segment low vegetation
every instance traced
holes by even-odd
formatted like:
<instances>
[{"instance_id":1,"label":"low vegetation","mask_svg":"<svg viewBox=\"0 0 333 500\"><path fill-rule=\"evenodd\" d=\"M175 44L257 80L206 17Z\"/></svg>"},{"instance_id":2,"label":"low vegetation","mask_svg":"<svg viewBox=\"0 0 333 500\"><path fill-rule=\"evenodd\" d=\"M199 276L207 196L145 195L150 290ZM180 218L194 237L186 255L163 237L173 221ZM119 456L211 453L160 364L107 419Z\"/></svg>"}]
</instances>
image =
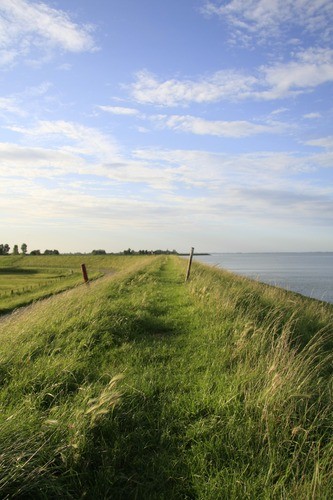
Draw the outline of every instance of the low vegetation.
<instances>
[{"instance_id":1,"label":"low vegetation","mask_svg":"<svg viewBox=\"0 0 333 500\"><path fill-rule=\"evenodd\" d=\"M99 256L93 259L92 255L76 256L51 254L26 256L22 255L16 255L0 256L0 314L7 313L17 308L31 303L44 297L50 296L79 285L83 283L81 268L82 262L87 265L89 279L93 280L106 274L113 273L124 266L124 257L118 256Z\"/></svg>"},{"instance_id":2,"label":"low vegetation","mask_svg":"<svg viewBox=\"0 0 333 500\"><path fill-rule=\"evenodd\" d=\"M332 305L309 299L195 263L188 283L184 283L186 261L176 256L123 257L108 267L109 256L97 255L86 265L92 268L118 270L115 274L39 302L25 312L2 320L2 346L0 356L0 498L90 498L137 499L312 498L330 498L333 487L331 468L333 458L332 423ZM59 268L67 268L63 260Z\"/></svg>"}]
</instances>

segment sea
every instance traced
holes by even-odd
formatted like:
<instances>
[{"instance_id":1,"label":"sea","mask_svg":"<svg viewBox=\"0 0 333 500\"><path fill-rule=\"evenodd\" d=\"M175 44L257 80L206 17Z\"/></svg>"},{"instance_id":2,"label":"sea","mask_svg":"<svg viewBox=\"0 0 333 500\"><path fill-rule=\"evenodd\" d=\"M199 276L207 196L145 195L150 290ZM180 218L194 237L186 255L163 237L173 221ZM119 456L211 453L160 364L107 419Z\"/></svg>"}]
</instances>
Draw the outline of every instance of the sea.
<instances>
[{"instance_id":1,"label":"sea","mask_svg":"<svg viewBox=\"0 0 333 500\"><path fill-rule=\"evenodd\" d=\"M292 291L297 292L308 297L328 302L333 304L333 252L315 252L311 253L213 253L209 255L194 256L194 259L207 264L228 270L240 275L271 285L276 286Z\"/></svg>"}]
</instances>

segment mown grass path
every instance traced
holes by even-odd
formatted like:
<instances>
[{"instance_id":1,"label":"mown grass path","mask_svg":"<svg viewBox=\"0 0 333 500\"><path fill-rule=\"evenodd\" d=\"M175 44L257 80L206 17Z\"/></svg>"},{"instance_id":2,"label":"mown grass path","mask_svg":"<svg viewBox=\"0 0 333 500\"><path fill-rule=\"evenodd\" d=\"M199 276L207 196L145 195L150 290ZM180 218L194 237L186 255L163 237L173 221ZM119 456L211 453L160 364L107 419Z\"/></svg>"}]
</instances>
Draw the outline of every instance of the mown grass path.
<instances>
[{"instance_id":1,"label":"mown grass path","mask_svg":"<svg viewBox=\"0 0 333 500\"><path fill-rule=\"evenodd\" d=\"M0 493L4 498L19 497L28 498L205 499L327 498L333 487L331 469L333 454L332 431L332 307L195 264L190 282L184 283L186 262L180 258L163 256L136 260L127 259L125 268L116 275L38 304L25 316L6 324L0 357Z\"/></svg>"},{"instance_id":2,"label":"mown grass path","mask_svg":"<svg viewBox=\"0 0 333 500\"><path fill-rule=\"evenodd\" d=\"M117 471L110 491L122 498L138 496L138 498L165 498L178 496L191 498L193 495L185 450L188 443L184 442L187 423L193 420L193 391L197 390L190 365L191 361L188 346L188 336L196 334L193 318L195 311L184 284L184 277L171 259L165 259L157 270L151 275L153 279L149 293L142 298L142 305L135 322L135 336L132 340L135 345L127 346L123 362L126 376L127 392L115 417L116 429L110 440L116 439L120 441Z\"/></svg>"}]
</instances>

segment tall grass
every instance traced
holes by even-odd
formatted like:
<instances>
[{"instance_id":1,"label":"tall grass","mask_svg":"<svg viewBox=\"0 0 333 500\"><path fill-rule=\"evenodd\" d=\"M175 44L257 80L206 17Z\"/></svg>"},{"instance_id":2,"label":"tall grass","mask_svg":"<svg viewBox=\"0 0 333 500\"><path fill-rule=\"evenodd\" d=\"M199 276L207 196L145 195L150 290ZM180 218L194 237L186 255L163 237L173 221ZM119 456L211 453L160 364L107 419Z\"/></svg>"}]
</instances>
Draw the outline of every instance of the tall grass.
<instances>
[{"instance_id":1,"label":"tall grass","mask_svg":"<svg viewBox=\"0 0 333 500\"><path fill-rule=\"evenodd\" d=\"M331 305L307 299L285 291L253 282L224 272L217 272L199 265L190 286L191 292L200 307L214 313L207 315L207 330L210 344L219 344L221 356L217 362L219 375L223 377L223 387L218 389L219 395L225 394L225 404L219 403L218 435L214 447L218 454L217 460L221 465L221 449L225 450L230 459L238 467L232 467L232 476L226 495L244 494L251 497L290 498L329 498L333 486L331 469L333 454L332 429L332 332L333 309ZM226 472L222 467L215 467L218 478ZM210 372L208 386L214 384L215 375ZM228 413L225 419L221 415L221 407ZM205 490L202 497L214 497Z\"/></svg>"},{"instance_id":2,"label":"tall grass","mask_svg":"<svg viewBox=\"0 0 333 500\"><path fill-rule=\"evenodd\" d=\"M177 257L163 257L124 261L123 271L102 280L36 304L24 315L7 319L2 325L0 360L0 497L33 498L196 498L200 499L235 498L330 498L333 485L331 470L333 455L332 428L332 306L205 267L195 262L190 283L184 284L186 263Z\"/></svg>"}]
</instances>

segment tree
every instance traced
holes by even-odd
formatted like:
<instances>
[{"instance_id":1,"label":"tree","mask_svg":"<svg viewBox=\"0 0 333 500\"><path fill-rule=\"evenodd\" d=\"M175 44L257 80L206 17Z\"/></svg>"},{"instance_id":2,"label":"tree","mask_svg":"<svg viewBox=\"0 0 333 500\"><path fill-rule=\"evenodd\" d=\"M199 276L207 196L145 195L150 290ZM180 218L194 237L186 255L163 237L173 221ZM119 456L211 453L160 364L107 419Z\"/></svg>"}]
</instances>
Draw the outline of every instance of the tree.
<instances>
[{"instance_id":1,"label":"tree","mask_svg":"<svg viewBox=\"0 0 333 500\"><path fill-rule=\"evenodd\" d=\"M7 243L5 244L0 244L0 255L7 255L9 252L10 248L8 244Z\"/></svg>"},{"instance_id":2,"label":"tree","mask_svg":"<svg viewBox=\"0 0 333 500\"><path fill-rule=\"evenodd\" d=\"M38 249L39 250L34 250L30 252L30 255L41 255L41 251Z\"/></svg>"},{"instance_id":3,"label":"tree","mask_svg":"<svg viewBox=\"0 0 333 500\"><path fill-rule=\"evenodd\" d=\"M106 253L106 251L102 249L97 249L99 250L94 250L92 251L92 255L105 255Z\"/></svg>"},{"instance_id":4,"label":"tree","mask_svg":"<svg viewBox=\"0 0 333 500\"><path fill-rule=\"evenodd\" d=\"M134 252L134 250L131 250L129 247L128 249L123 251L124 255L132 255Z\"/></svg>"},{"instance_id":5,"label":"tree","mask_svg":"<svg viewBox=\"0 0 333 500\"><path fill-rule=\"evenodd\" d=\"M22 253L25 254L27 253L27 244L25 243L24 242L21 246Z\"/></svg>"},{"instance_id":6,"label":"tree","mask_svg":"<svg viewBox=\"0 0 333 500\"><path fill-rule=\"evenodd\" d=\"M59 255L59 251L57 250L50 250L46 249L44 252L44 255Z\"/></svg>"},{"instance_id":7,"label":"tree","mask_svg":"<svg viewBox=\"0 0 333 500\"><path fill-rule=\"evenodd\" d=\"M14 245L13 250L13 255L18 255L19 253L18 245Z\"/></svg>"}]
</instances>

